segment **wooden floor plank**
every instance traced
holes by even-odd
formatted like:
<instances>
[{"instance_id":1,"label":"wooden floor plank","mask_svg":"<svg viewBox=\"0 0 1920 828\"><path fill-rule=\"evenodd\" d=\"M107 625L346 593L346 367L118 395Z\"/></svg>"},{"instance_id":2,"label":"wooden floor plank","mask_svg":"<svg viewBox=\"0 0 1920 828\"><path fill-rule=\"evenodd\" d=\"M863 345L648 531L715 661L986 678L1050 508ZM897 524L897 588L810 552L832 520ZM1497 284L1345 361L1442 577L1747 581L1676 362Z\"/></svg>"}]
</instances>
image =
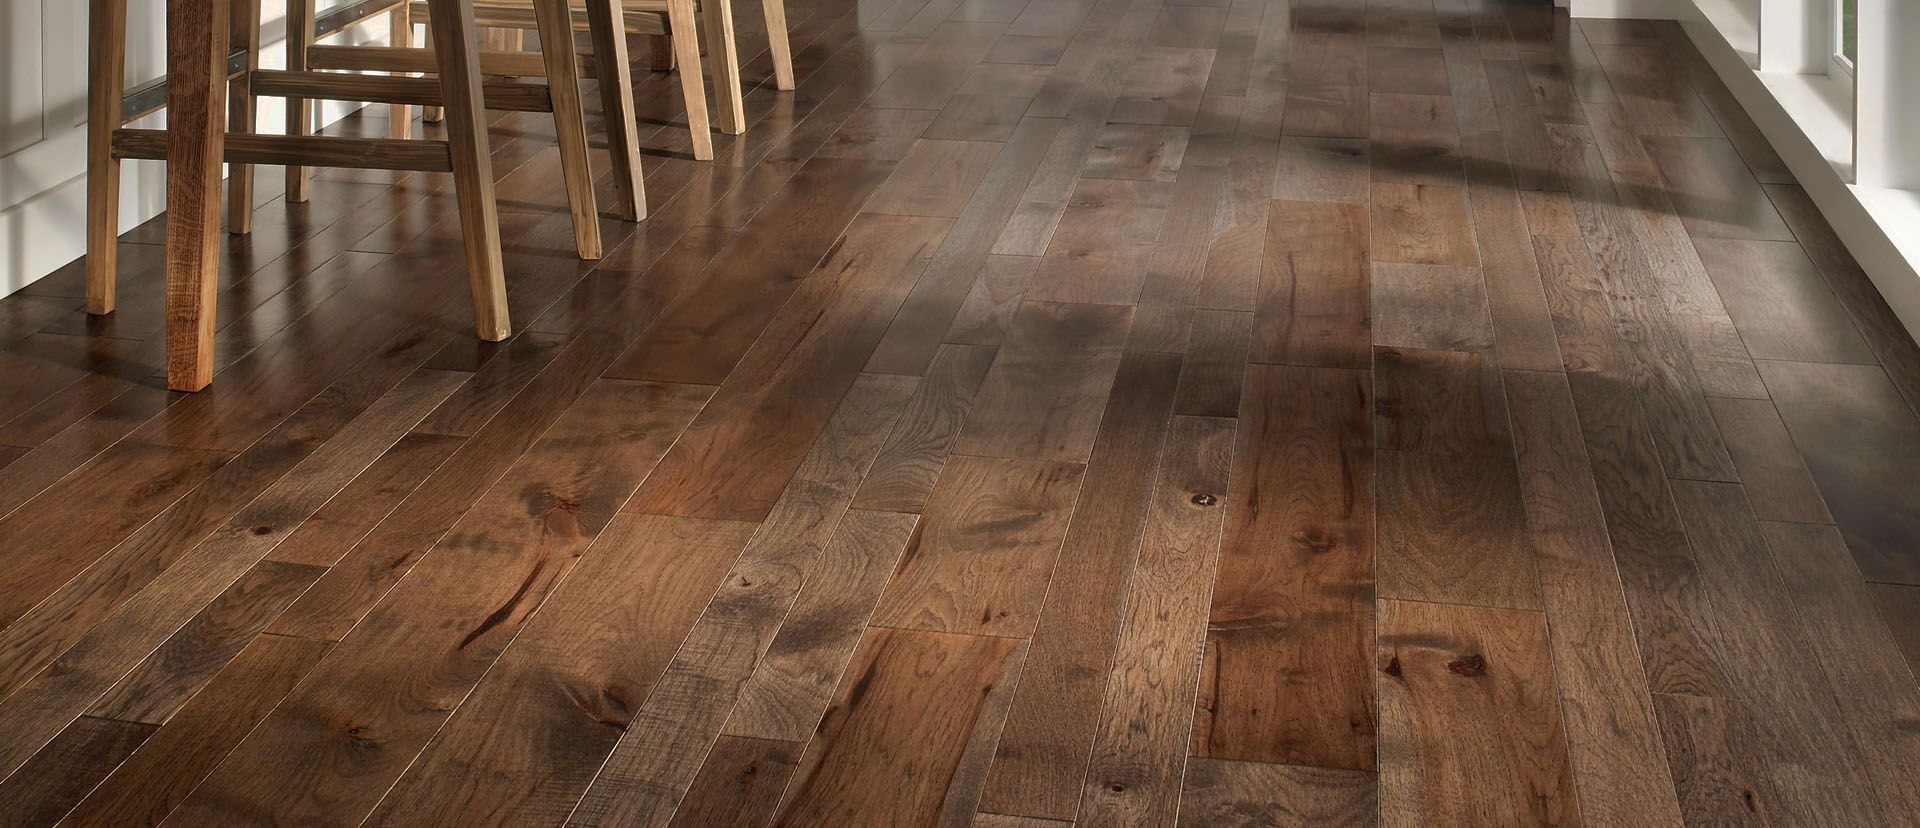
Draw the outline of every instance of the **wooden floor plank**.
<instances>
[{"instance_id":1,"label":"wooden floor plank","mask_svg":"<svg viewBox=\"0 0 1920 828\"><path fill-rule=\"evenodd\" d=\"M1132 313L1129 307L1027 301L1015 315L1006 343L1001 347L969 411L967 422L952 445L954 453L1075 463L1086 461L1096 436L1101 408L1118 367Z\"/></svg>"},{"instance_id":2,"label":"wooden floor plank","mask_svg":"<svg viewBox=\"0 0 1920 828\"><path fill-rule=\"evenodd\" d=\"M1271 203L1267 221L1267 245L1275 254L1265 257L1255 309L1255 335L1250 357L1254 362L1351 368L1369 365L1372 340L1369 311L1369 221L1366 212L1356 205L1277 201Z\"/></svg>"},{"instance_id":3,"label":"wooden floor plank","mask_svg":"<svg viewBox=\"0 0 1920 828\"><path fill-rule=\"evenodd\" d=\"M982 742L990 746L999 729L1007 695L1018 674L1025 647L1018 639L960 635L918 630L874 629L862 641L825 721L809 743L771 826L874 824L931 826L971 816L987 754L973 747ZM872 796L876 784L891 787L891 796Z\"/></svg>"},{"instance_id":4,"label":"wooden floor plank","mask_svg":"<svg viewBox=\"0 0 1920 828\"><path fill-rule=\"evenodd\" d=\"M1083 786L1077 825L1172 825L1180 798L1199 664L1190 655L1205 644L1208 591L1217 559L1223 515L1219 506L1228 492L1235 424L1231 419L1180 417L1171 423L1146 508L1139 557L1131 577L1108 687Z\"/></svg>"},{"instance_id":5,"label":"wooden floor plank","mask_svg":"<svg viewBox=\"0 0 1920 828\"><path fill-rule=\"evenodd\" d=\"M716 741L746 681L792 605L807 570L826 545L878 449L887 424L895 420L913 390L911 379L867 373L856 385L775 506L724 579L651 694L633 715L629 727L576 807L570 823L666 825L698 774L703 752Z\"/></svg>"},{"instance_id":6,"label":"wooden floor plank","mask_svg":"<svg viewBox=\"0 0 1920 828\"><path fill-rule=\"evenodd\" d=\"M983 811L1071 820L1080 800L1088 746L1092 743L1126 597L1126 585L1140 538L1151 481L1175 397L1179 360L1169 355L1128 354L1122 362L1084 478L1097 482L1086 486L1066 534L1035 629L1026 665L1008 715L1009 729L998 748L980 805Z\"/></svg>"},{"instance_id":7,"label":"wooden floor plank","mask_svg":"<svg viewBox=\"0 0 1920 828\"><path fill-rule=\"evenodd\" d=\"M1569 755L1586 822L1605 825L1627 814L1646 825L1681 826L1684 811L1672 787L1681 778L1677 769L1671 783L1663 772L1661 727L1649 698L1647 674L1636 651L1635 624L1605 527L1602 505L1581 433L1574 401L1564 379L1556 374L1513 371L1505 375L1526 517L1540 579L1542 606L1549 620L1548 645L1561 693Z\"/></svg>"},{"instance_id":8,"label":"wooden floor plank","mask_svg":"<svg viewBox=\"0 0 1920 828\"><path fill-rule=\"evenodd\" d=\"M1305 828L1310 825L1331 828L1361 828L1378 824L1374 774L1360 771L1279 765L1201 758L1189 760L1182 793L1180 828L1209 828L1213 826L1271 826L1278 828Z\"/></svg>"},{"instance_id":9,"label":"wooden floor plank","mask_svg":"<svg viewBox=\"0 0 1920 828\"><path fill-rule=\"evenodd\" d=\"M255 190L252 233L222 239L214 386L177 396L158 383L165 216L119 240L120 311L85 315L79 260L0 302L0 820L30 825L383 824L1161 826L1443 824L1885 824L1920 806L1911 722L1920 717L1920 532L1901 475L1920 460L1920 347L1676 21L1569 20L1542 0L787 0L795 88L778 91L761 15L737 15L746 132L714 134L714 162L695 162L677 77L642 73L633 88L652 201L646 222L602 221L606 257L575 257L550 117L506 112L488 118L516 336L475 341L448 175L347 170L316 171L309 201L287 203L275 178ZM381 137L391 130L378 107L328 126L331 136Z\"/></svg>"},{"instance_id":10,"label":"wooden floor plank","mask_svg":"<svg viewBox=\"0 0 1920 828\"><path fill-rule=\"evenodd\" d=\"M1368 383L1365 372L1256 365L1250 368L1236 455L1235 490L1230 499L1220 567L1211 606L1205 666L1193 737L1194 755L1364 770L1374 768L1374 721L1372 685L1373 515Z\"/></svg>"},{"instance_id":11,"label":"wooden floor plank","mask_svg":"<svg viewBox=\"0 0 1920 828\"><path fill-rule=\"evenodd\" d=\"M1900 484L1916 450L1920 450L1920 425L1884 372L1876 366L1813 365L1804 363L1763 362L1759 365L1781 416L1863 573L1869 580L1920 585L1920 557L1913 539L1920 536L1920 521L1907 502L1916 495L1912 488Z\"/></svg>"},{"instance_id":12,"label":"wooden floor plank","mask_svg":"<svg viewBox=\"0 0 1920 828\"><path fill-rule=\"evenodd\" d=\"M275 712L262 722L180 807L174 819L212 822L243 813L262 818L370 812L384 788L362 784L370 775L395 780L448 717L451 704L416 707L395 702L408 698L464 698L541 602L570 569L575 556L585 550L710 393L706 387L606 381L591 388L529 452L328 656ZM613 459L582 439L611 429L624 436ZM341 740L327 721L355 721L353 738ZM423 611L437 623L419 623ZM361 744L387 747L368 752Z\"/></svg>"},{"instance_id":13,"label":"wooden floor plank","mask_svg":"<svg viewBox=\"0 0 1920 828\"><path fill-rule=\"evenodd\" d=\"M1534 612L1387 600L1380 602L1378 676L1380 699L1380 804L1382 825L1449 824L1577 824L1578 801L1563 728L1557 690L1547 651L1545 618Z\"/></svg>"}]
</instances>

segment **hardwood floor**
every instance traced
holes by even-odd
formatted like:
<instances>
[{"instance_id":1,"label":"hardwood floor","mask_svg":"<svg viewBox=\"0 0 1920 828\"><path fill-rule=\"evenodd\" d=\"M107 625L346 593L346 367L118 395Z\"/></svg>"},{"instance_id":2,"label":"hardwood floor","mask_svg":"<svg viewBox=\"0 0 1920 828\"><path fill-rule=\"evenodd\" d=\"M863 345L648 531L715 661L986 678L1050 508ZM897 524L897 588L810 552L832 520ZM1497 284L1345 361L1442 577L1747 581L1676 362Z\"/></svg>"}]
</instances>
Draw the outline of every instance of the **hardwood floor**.
<instances>
[{"instance_id":1,"label":"hardwood floor","mask_svg":"<svg viewBox=\"0 0 1920 828\"><path fill-rule=\"evenodd\" d=\"M317 172L310 202L286 203L263 174L250 237L223 237L215 382L197 396L163 390L160 218L121 239L119 313L86 317L79 261L0 304L0 825L1161 826L1907 824L1920 809L1920 492L1900 481L1920 463L1920 350L1674 23L1567 21L1545 0L795 0L789 6L798 87L776 93L757 12L738 15L749 127L694 163L674 76L638 73L649 220L603 220L604 260L575 257L550 120L501 114L490 125L515 337L498 344L473 340L447 176L357 171ZM378 110L334 130L385 136Z\"/></svg>"}]
</instances>

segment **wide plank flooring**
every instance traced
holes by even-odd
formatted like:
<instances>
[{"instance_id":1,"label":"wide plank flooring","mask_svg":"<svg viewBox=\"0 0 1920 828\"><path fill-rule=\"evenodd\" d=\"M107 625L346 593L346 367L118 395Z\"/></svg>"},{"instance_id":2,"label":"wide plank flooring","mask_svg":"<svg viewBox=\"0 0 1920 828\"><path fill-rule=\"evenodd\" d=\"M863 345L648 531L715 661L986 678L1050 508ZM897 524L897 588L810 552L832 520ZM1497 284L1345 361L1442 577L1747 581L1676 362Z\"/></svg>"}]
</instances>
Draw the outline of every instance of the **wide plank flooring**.
<instances>
[{"instance_id":1,"label":"wide plank flooring","mask_svg":"<svg viewBox=\"0 0 1920 828\"><path fill-rule=\"evenodd\" d=\"M121 239L121 311L86 317L79 261L0 303L0 825L781 826L1880 826L1912 824L1920 808L1920 486L1920 349L1674 23L1569 20L1546 0L791 0L797 89L775 91L757 3L737 4L749 130L715 137L717 162L692 162L674 76L638 72L650 220L604 221L605 259L575 258L549 122L524 113L491 120L515 336L497 345L472 340L451 191L444 175L320 171L309 204L287 204L263 173L251 236L224 238L216 380L203 394L171 395L160 381L163 217ZM342 135L386 135L381 106L332 127Z\"/></svg>"}]
</instances>

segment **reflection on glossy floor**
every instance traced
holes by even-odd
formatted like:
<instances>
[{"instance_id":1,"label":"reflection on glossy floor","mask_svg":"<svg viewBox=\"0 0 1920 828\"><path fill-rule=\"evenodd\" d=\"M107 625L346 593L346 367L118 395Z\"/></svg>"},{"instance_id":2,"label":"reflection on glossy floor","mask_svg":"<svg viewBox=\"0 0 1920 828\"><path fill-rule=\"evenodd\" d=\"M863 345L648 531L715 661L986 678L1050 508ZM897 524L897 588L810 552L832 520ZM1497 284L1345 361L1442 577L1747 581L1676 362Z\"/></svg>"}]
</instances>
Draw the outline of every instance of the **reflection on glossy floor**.
<instances>
[{"instance_id":1,"label":"reflection on glossy floor","mask_svg":"<svg viewBox=\"0 0 1920 828\"><path fill-rule=\"evenodd\" d=\"M262 196L254 236L230 240L214 388L187 398L160 390L159 222L126 237L120 314L86 319L77 265L0 303L0 823L506 825L1362 825L1894 825L1920 813L1920 694L1910 667L1920 648L1920 353L1730 97L1672 24L1570 23L1534 0L820 0L793 4L800 88L773 93L764 56L749 60L751 127L710 165L689 161L670 75L644 78L652 220L605 224L610 255L596 266L574 259L551 136L538 116L500 116L494 130L517 337L498 347L472 341L447 182L432 175L323 173L307 206Z\"/></svg>"}]
</instances>

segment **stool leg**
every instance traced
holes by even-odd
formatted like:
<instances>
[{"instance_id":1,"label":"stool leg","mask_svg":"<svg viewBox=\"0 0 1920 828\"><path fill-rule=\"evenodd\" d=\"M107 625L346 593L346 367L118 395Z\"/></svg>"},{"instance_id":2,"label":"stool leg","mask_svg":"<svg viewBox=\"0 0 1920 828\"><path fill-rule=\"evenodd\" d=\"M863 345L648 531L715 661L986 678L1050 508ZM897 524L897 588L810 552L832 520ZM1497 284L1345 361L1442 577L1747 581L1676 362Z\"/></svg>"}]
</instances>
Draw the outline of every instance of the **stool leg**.
<instances>
[{"instance_id":1,"label":"stool leg","mask_svg":"<svg viewBox=\"0 0 1920 828\"><path fill-rule=\"evenodd\" d=\"M777 89L785 92L795 89L795 80L784 5L784 0L762 0L763 14L768 33L770 54L774 68Z\"/></svg>"},{"instance_id":2,"label":"stool leg","mask_svg":"<svg viewBox=\"0 0 1920 828\"><path fill-rule=\"evenodd\" d=\"M574 46L571 10L568 0L533 0L540 47L553 106L553 114L563 173L579 256L588 260L601 258L602 246L580 87L577 54Z\"/></svg>"},{"instance_id":3,"label":"stool leg","mask_svg":"<svg viewBox=\"0 0 1920 828\"><path fill-rule=\"evenodd\" d=\"M663 35L648 36L649 45L650 67L656 71L673 71L676 63L671 36Z\"/></svg>"},{"instance_id":4,"label":"stool leg","mask_svg":"<svg viewBox=\"0 0 1920 828\"><path fill-rule=\"evenodd\" d=\"M413 38L411 11L411 0L403 0L400 4L394 7L389 14L390 30L390 42L394 47L403 48L411 47ZM397 139L408 139L411 135L412 106L406 104L390 104L389 109L389 137ZM405 75L411 73L395 73Z\"/></svg>"},{"instance_id":5,"label":"stool leg","mask_svg":"<svg viewBox=\"0 0 1920 828\"><path fill-rule=\"evenodd\" d=\"M501 243L488 147L471 0L429 0L429 24L436 46L436 64L445 102L444 112L478 337L484 340L499 341L511 335L505 287Z\"/></svg>"},{"instance_id":6,"label":"stool leg","mask_svg":"<svg viewBox=\"0 0 1920 828\"><path fill-rule=\"evenodd\" d=\"M228 93L229 99L228 132L238 134L251 134L256 131L257 101L251 87L252 73L259 68L260 30L260 0L231 0L230 39L233 48L246 49L247 67L240 76L229 82ZM252 165L235 163L228 166L227 228L230 234L243 235L251 233L251 215L254 185L254 171Z\"/></svg>"},{"instance_id":7,"label":"stool leg","mask_svg":"<svg viewBox=\"0 0 1920 828\"><path fill-rule=\"evenodd\" d=\"M442 122L444 115L442 108L435 106L422 106L422 123L438 123ZM430 50L434 48L434 38L431 25L429 25L424 34L424 45Z\"/></svg>"},{"instance_id":8,"label":"stool leg","mask_svg":"<svg viewBox=\"0 0 1920 828\"><path fill-rule=\"evenodd\" d=\"M86 259L86 311L91 314L108 314L114 310L116 298L117 251L120 162L112 153L112 133L121 124L126 32L126 0L90 0L89 39Z\"/></svg>"},{"instance_id":9,"label":"stool leg","mask_svg":"<svg viewBox=\"0 0 1920 828\"><path fill-rule=\"evenodd\" d=\"M719 130L728 134L739 134L745 131L745 116L739 66L730 3L726 0L706 0L701 7L713 80ZM675 37L676 42L689 38Z\"/></svg>"},{"instance_id":10,"label":"stool leg","mask_svg":"<svg viewBox=\"0 0 1920 828\"><path fill-rule=\"evenodd\" d=\"M316 0L289 0L287 19L287 63L289 71L304 71L308 69L308 49L313 39ZM285 99L286 113L286 134L290 136L305 136L311 133L311 105L306 99L290 96ZM289 165L285 168L286 176L286 200L290 202L306 202L310 195L308 170L303 166Z\"/></svg>"},{"instance_id":11,"label":"stool leg","mask_svg":"<svg viewBox=\"0 0 1920 828\"><path fill-rule=\"evenodd\" d=\"M166 270L166 352L168 388L183 391L198 391L211 381L216 297L219 268L219 188L225 132L226 59L231 14L203 0L168 0L166 18L168 53L168 118Z\"/></svg>"},{"instance_id":12,"label":"stool leg","mask_svg":"<svg viewBox=\"0 0 1920 828\"><path fill-rule=\"evenodd\" d=\"M598 87L602 102L617 196L616 212L623 219L634 222L646 217L644 186L632 91L632 77L622 0L589 0L587 7L591 35L598 68Z\"/></svg>"},{"instance_id":13,"label":"stool leg","mask_svg":"<svg viewBox=\"0 0 1920 828\"><path fill-rule=\"evenodd\" d=\"M678 64L684 104L686 110L694 158L701 161L713 160L714 153L699 51L699 45L693 34L698 28L693 0L667 0L667 12L670 30L681 34L669 38Z\"/></svg>"}]
</instances>

